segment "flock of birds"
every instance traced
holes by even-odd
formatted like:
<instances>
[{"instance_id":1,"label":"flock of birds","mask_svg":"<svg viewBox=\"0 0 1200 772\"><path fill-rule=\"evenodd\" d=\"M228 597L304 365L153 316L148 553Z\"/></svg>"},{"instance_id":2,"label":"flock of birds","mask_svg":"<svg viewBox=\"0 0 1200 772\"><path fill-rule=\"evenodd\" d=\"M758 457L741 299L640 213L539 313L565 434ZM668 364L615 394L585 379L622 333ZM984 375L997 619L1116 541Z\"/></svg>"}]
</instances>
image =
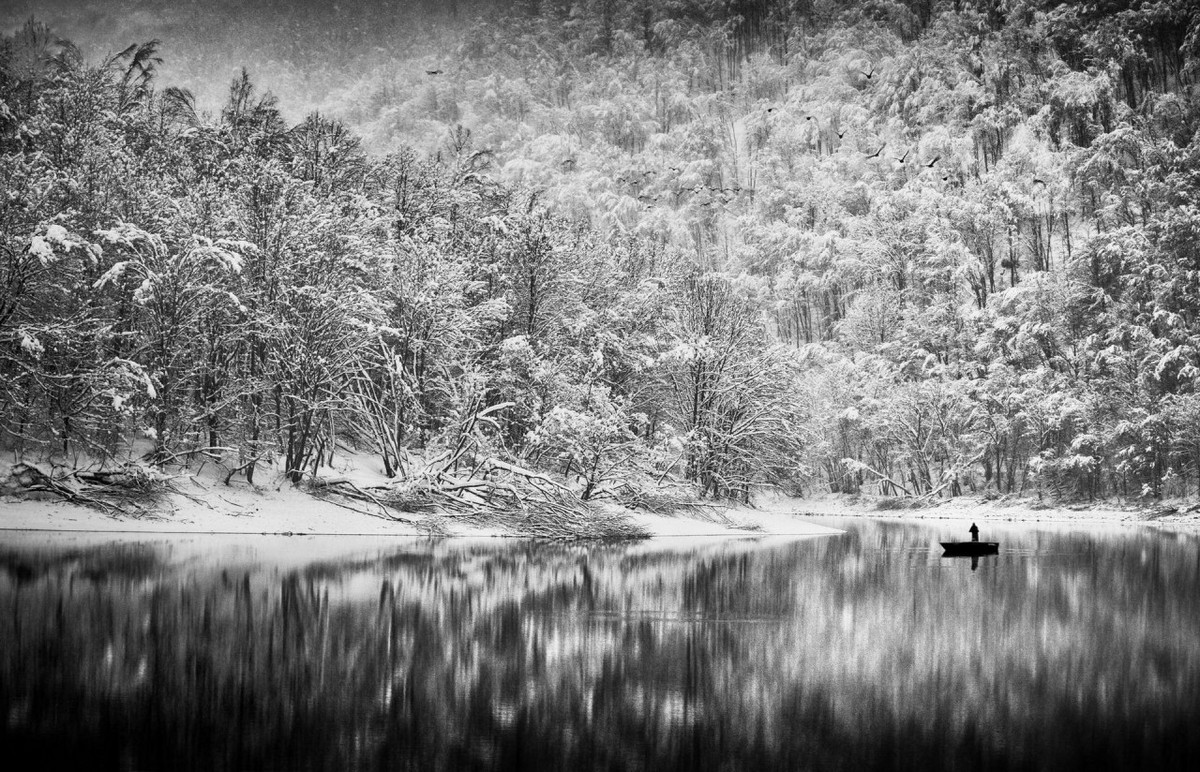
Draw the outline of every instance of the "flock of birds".
<instances>
[{"instance_id":1,"label":"flock of birds","mask_svg":"<svg viewBox=\"0 0 1200 772\"><path fill-rule=\"evenodd\" d=\"M638 172L630 172L616 178L616 182L638 192L637 199L645 204L661 201L665 198L678 202L685 195L708 194L711 199L720 198L720 202L713 200L701 202L705 207L721 203L728 203L744 191L754 195L754 188L697 185L676 188L672 191L652 195L639 192L658 173L652 169ZM918 166L931 170L943 159L940 154L927 161L914 159L911 147L899 156L889 156L897 170ZM885 142L872 152L862 154L867 161L881 159L889 144ZM872 81L877 72L872 64L869 70L856 70L867 81ZM840 141L844 139L849 131L834 126L829 133ZM561 168L565 171L574 171L576 164L574 157L562 160ZM425 69L425 74L432 77L442 75L446 71L439 69ZM806 115L804 121L815 123L820 131L820 119L814 115ZM777 106L766 107L765 113L772 114L781 112L781 108ZM681 172L681 168L670 166L667 171L677 173ZM949 181L952 175L948 173L940 177L943 182ZM1034 184L1046 184L1041 179L1035 179Z\"/></svg>"},{"instance_id":2,"label":"flock of birds","mask_svg":"<svg viewBox=\"0 0 1200 772\"><path fill-rule=\"evenodd\" d=\"M701 202L701 206L712 206L720 204L727 204L743 192L753 196L755 189L738 186L728 187L698 184L693 186L677 187L670 191L654 194L637 194L637 200L647 205L664 200L670 200L677 203L686 195L707 194L709 199ZM654 170L627 172L615 178L615 182L637 193L660 173ZM896 169L918 166L931 170L942 160L941 154L926 161L913 158L913 151L910 147L900 156L890 155ZM881 159L889 144L885 142L872 152L862 154L866 160ZM564 160L562 169L569 171L575 169L576 161L572 158ZM678 166L668 166L665 171L677 174L682 171ZM834 131L839 140L846 136L847 130ZM941 177L943 182L949 181L952 175L948 173ZM806 121L819 121L815 116L806 116ZM770 107L766 112L772 112L779 108ZM1034 183L1046 184L1041 180L1035 179Z\"/></svg>"},{"instance_id":3,"label":"flock of birds","mask_svg":"<svg viewBox=\"0 0 1200 772\"><path fill-rule=\"evenodd\" d=\"M908 165L912 150L908 149L900 157L892 156L898 168L902 168ZM877 150L864 155L867 160L879 159L889 143L885 142ZM918 165L931 169L941 160L941 156L937 155L927 162L922 162ZM844 138L848 130L834 128L831 132L840 140ZM818 116L807 115L804 121L816 123L819 130L820 124ZM768 114L779 108L772 107L767 109ZM942 178L946 182L951 177L947 175ZM862 73L869 79L872 74Z\"/></svg>"},{"instance_id":4,"label":"flock of birds","mask_svg":"<svg viewBox=\"0 0 1200 772\"><path fill-rule=\"evenodd\" d=\"M647 204L660 201L666 198L677 202L687 195L708 193L708 200L700 202L701 206L711 207L719 204L729 204L736 196L744 191L753 194L753 189L744 189L740 186L728 187L722 187L701 185L680 188L672 192L653 195L643 194L637 196L637 200Z\"/></svg>"},{"instance_id":5,"label":"flock of birds","mask_svg":"<svg viewBox=\"0 0 1200 772\"><path fill-rule=\"evenodd\" d=\"M638 200L647 204L668 198L678 202L683 195L705 192L722 197L722 203L727 203L744 191L754 195L753 188L711 186L707 185L697 185L689 187L680 187L671 192L654 195L643 194L636 196ZM900 170L917 166L932 170L943 158L939 154L926 161L913 158L913 150L909 147L900 156L890 155L895 169ZM653 169L625 174L616 178L618 184L639 188L657 174ZM875 160L883 158L884 151L888 148L888 143L884 142L872 152L864 152L863 157L867 160ZM840 140L844 139L849 130L835 127L830 132ZM563 162L564 171L574 170L576 163L574 159L568 159ZM806 115L804 121L814 123L820 131L820 119L814 115ZM766 113L775 113L782 109L776 106L766 107ZM873 68L870 72L860 71L869 81L875 73ZM943 182L948 182L953 177L949 172L940 177ZM677 173L681 171L678 167L667 167L667 171ZM711 206L719 202L711 201L702 202L704 206ZM1035 179L1035 183L1046 183Z\"/></svg>"}]
</instances>

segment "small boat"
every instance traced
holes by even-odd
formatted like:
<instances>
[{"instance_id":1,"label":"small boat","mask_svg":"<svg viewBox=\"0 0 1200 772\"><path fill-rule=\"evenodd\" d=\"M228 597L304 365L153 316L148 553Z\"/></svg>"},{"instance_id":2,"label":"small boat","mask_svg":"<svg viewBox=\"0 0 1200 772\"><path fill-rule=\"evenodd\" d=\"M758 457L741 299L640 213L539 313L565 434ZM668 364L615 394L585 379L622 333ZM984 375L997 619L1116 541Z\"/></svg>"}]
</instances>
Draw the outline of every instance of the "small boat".
<instances>
[{"instance_id":1,"label":"small boat","mask_svg":"<svg viewBox=\"0 0 1200 772\"><path fill-rule=\"evenodd\" d=\"M966 542L939 542L944 550L944 555L951 556L968 556L994 554L998 554L999 542L968 541Z\"/></svg>"}]
</instances>

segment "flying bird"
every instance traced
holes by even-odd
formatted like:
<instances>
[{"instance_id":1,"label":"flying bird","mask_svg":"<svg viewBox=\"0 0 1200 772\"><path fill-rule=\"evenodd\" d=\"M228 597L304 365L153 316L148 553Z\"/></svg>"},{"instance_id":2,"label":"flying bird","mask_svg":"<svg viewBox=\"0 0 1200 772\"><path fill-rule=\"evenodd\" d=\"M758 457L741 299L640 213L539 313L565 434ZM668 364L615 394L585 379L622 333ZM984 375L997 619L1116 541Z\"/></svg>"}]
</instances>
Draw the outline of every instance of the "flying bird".
<instances>
[{"instance_id":1,"label":"flying bird","mask_svg":"<svg viewBox=\"0 0 1200 772\"><path fill-rule=\"evenodd\" d=\"M1046 182L1043 180L1039 178L1034 178L1033 183L1035 185L1042 184L1040 185L1046 186Z\"/></svg>"},{"instance_id":2,"label":"flying bird","mask_svg":"<svg viewBox=\"0 0 1200 772\"><path fill-rule=\"evenodd\" d=\"M434 76L438 75L443 74L444 71L440 69L435 69L433 70L427 70L425 71L427 75Z\"/></svg>"},{"instance_id":3,"label":"flying bird","mask_svg":"<svg viewBox=\"0 0 1200 772\"><path fill-rule=\"evenodd\" d=\"M865 72L860 70L859 71L866 79L871 80L875 72L873 64L869 72Z\"/></svg>"},{"instance_id":4,"label":"flying bird","mask_svg":"<svg viewBox=\"0 0 1200 772\"><path fill-rule=\"evenodd\" d=\"M923 165L927 168L931 168L940 160L940 156L936 156L935 158L928 163Z\"/></svg>"},{"instance_id":5,"label":"flying bird","mask_svg":"<svg viewBox=\"0 0 1200 772\"><path fill-rule=\"evenodd\" d=\"M869 159L873 159L879 157L883 151L887 146L886 141L878 150L871 154L866 157Z\"/></svg>"},{"instance_id":6,"label":"flying bird","mask_svg":"<svg viewBox=\"0 0 1200 772\"><path fill-rule=\"evenodd\" d=\"M911 149L904 153L904 155L896 159L900 165L904 165L908 156L910 155Z\"/></svg>"},{"instance_id":7,"label":"flying bird","mask_svg":"<svg viewBox=\"0 0 1200 772\"><path fill-rule=\"evenodd\" d=\"M846 133L846 130L841 130L843 131L839 131L835 132L838 138L842 139Z\"/></svg>"}]
</instances>

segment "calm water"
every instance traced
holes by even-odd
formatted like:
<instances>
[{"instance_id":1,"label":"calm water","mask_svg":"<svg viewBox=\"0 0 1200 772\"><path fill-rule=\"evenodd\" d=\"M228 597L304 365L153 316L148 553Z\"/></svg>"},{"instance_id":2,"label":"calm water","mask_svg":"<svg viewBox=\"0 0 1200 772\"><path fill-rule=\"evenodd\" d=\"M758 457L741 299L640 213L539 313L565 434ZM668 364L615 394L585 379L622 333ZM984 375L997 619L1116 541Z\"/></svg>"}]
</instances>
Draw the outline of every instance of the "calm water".
<instances>
[{"instance_id":1,"label":"calm water","mask_svg":"<svg viewBox=\"0 0 1200 772\"><path fill-rule=\"evenodd\" d=\"M35 759L43 767L147 769L929 769L1200 768L1200 539L1140 530L986 529L983 537L1002 540L1002 554L978 560L942 558L936 540L965 533L965 525L853 520L833 523L848 533L822 538L562 544L507 540L408 540L253 537L131 538L0 533L0 757Z\"/></svg>"}]
</instances>

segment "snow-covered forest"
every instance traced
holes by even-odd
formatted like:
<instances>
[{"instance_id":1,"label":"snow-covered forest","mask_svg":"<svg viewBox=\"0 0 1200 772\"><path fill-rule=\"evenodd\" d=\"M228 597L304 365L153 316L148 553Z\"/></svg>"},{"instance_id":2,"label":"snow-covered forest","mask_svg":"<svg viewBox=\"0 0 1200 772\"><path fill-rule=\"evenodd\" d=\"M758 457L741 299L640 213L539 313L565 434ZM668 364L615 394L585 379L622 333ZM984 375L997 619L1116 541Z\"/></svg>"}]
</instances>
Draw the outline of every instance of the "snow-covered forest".
<instances>
[{"instance_id":1,"label":"snow-covered forest","mask_svg":"<svg viewBox=\"0 0 1200 772\"><path fill-rule=\"evenodd\" d=\"M438 456L472 476L484 458L539 472L590 499L624 483L688 482L706 497L744 498L769 485L795 494L829 491L936 497L983 491L1077 497L1200 495L1200 13L1186 0L874 0L468 0L423 4L348 2L297 12L287 4L121 2L86 24L135 39L60 38L54 3L31 4L46 16L11 28L0 49L0 445L13 457L117 463L134 455L165 466L219 460L232 481L283 473L298 483L341 453L371 454L389 477Z\"/></svg>"}]
</instances>

